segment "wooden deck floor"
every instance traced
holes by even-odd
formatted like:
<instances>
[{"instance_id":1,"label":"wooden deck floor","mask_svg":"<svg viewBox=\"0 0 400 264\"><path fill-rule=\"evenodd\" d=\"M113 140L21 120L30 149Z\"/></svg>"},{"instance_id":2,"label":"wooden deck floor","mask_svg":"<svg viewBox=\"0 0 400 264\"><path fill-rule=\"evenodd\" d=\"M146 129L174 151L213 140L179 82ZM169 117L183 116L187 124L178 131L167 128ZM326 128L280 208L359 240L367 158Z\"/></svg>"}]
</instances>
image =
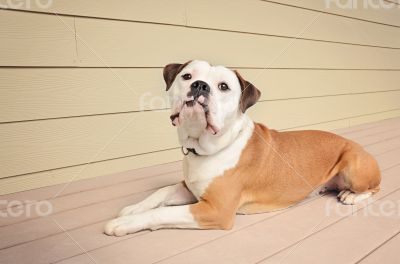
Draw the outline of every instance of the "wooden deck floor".
<instances>
[{"instance_id":1,"label":"wooden deck floor","mask_svg":"<svg viewBox=\"0 0 400 264\"><path fill-rule=\"evenodd\" d=\"M335 131L360 143L378 159L383 175L382 190L366 203L355 206L347 206L337 203L335 196L312 196L302 203L289 209L276 212L246 216L237 216L234 229L229 231L173 230L146 231L119 238L106 236L102 233L104 224L109 219L113 218L122 207L139 201L158 188L178 182L182 179L181 164L178 162L80 181L72 183L65 188L61 185L2 196L1 201L49 200L53 207L53 214L43 217L36 213L37 203L30 203L25 206L6 208L4 202L0 205L2 216L0 216L0 263L187 263L390 263L399 263L400 255L400 118L395 118ZM16 216L4 216L12 210ZM43 209L47 206L42 202Z\"/></svg>"}]
</instances>

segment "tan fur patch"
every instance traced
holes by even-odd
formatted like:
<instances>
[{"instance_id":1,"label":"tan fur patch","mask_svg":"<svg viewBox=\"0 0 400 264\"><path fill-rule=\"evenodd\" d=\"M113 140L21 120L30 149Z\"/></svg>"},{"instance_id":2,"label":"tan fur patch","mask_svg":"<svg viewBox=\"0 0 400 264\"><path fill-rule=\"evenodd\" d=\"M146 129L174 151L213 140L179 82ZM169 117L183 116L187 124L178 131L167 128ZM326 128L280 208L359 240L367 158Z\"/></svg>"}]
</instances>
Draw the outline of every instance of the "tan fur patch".
<instances>
[{"instance_id":1,"label":"tan fur patch","mask_svg":"<svg viewBox=\"0 0 400 264\"><path fill-rule=\"evenodd\" d=\"M278 132L274 130L270 130L262 124L255 124L254 131L241 155L239 163L234 167L215 179L208 187L200 202L191 206L191 212L201 227L226 229L232 227L235 213L252 214L286 208L304 199L319 186L326 183L338 174L342 175L349 185L352 192L359 193L367 191L375 192L379 190L380 176L379 168L375 159L357 144L334 134L320 131L306 131Z\"/></svg>"}]
</instances>

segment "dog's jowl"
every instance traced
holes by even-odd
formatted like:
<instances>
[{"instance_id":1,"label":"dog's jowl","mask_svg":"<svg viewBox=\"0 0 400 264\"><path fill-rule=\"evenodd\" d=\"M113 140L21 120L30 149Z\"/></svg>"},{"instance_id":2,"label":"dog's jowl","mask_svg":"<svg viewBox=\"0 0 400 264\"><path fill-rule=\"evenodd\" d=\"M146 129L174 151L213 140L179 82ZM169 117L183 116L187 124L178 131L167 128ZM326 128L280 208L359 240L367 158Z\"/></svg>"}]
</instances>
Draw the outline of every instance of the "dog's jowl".
<instances>
[{"instance_id":1,"label":"dog's jowl","mask_svg":"<svg viewBox=\"0 0 400 264\"><path fill-rule=\"evenodd\" d=\"M260 91L237 72L222 66L213 66L203 61L191 61L184 64L168 64L163 71L167 91L172 105L170 120L177 129L179 141L185 153L183 161L184 179L181 183L160 189L143 201L122 209L118 218L108 222L105 228L105 234L120 236L146 229L175 228L218 229L231 229L234 223L235 214L249 214L265 212L286 208L299 202L317 189L336 190L340 201L345 204L353 204L370 196L379 190L380 178L379 168L375 159L356 143L331 133L320 131L306 131L278 132L258 123L253 122L246 113L247 109L256 103L260 97Z\"/></svg>"}]
</instances>

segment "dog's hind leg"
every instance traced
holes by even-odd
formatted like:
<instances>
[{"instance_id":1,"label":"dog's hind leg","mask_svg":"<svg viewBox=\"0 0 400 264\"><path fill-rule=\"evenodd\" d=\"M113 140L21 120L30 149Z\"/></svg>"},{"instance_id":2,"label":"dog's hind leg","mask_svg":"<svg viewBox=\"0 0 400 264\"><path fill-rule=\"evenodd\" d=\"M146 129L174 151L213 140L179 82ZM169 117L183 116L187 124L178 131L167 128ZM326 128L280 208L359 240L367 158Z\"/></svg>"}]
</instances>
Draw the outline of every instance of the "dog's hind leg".
<instances>
[{"instance_id":1,"label":"dog's hind leg","mask_svg":"<svg viewBox=\"0 0 400 264\"><path fill-rule=\"evenodd\" d=\"M358 145L352 142L350 146L343 155L338 165L341 166L340 174L336 177L342 177L343 184L339 190L338 199L345 204L354 204L368 198L373 194L379 191L379 186L381 178L379 167L375 159Z\"/></svg>"}]
</instances>

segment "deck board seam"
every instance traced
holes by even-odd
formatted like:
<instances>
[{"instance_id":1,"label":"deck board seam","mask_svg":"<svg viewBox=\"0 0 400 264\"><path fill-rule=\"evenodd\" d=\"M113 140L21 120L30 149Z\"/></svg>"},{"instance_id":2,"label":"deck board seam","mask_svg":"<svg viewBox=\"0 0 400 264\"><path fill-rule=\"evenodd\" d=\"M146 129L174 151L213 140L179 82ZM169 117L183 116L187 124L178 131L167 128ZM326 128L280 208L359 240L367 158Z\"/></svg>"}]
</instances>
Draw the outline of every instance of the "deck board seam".
<instances>
[{"instance_id":1,"label":"deck board seam","mask_svg":"<svg viewBox=\"0 0 400 264\"><path fill-rule=\"evenodd\" d=\"M389 118L378 121L376 122L363 124L366 125L368 125L361 128L353 130L349 130L349 129L358 127L356 126L354 126L346 128L345 127L346 131L340 132L339 134L343 136L345 136L354 133L370 129L375 128L381 126L386 124L384 123L395 121L400 121L400 117L391 117L393 118ZM397 125L397 123L394 124ZM392 125L391 123L390 125ZM339 129L340 131L340 128Z\"/></svg>"},{"instance_id":2,"label":"deck board seam","mask_svg":"<svg viewBox=\"0 0 400 264\"><path fill-rule=\"evenodd\" d=\"M376 251L382 247L395 238L399 235L400 235L400 231L398 231L398 232L391 236L382 243L372 250L365 255L361 258L355 262L355 264L359 264L360 263L367 258Z\"/></svg>"}]
</instances>

